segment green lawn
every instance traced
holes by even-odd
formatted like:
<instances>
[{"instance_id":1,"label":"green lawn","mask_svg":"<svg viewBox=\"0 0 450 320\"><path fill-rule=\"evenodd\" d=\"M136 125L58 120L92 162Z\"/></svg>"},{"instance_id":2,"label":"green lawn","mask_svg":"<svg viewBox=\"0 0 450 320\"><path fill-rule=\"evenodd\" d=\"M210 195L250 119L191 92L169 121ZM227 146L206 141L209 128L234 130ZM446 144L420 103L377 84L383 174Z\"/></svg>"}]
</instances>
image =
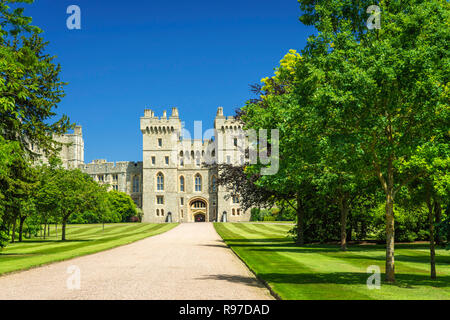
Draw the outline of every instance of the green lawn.
<instances>
[{"instance_id":1,"label":"green lawn","mask_svg":"<svg viewBox=\"0 0 450 320\"><path fill-rule=\"evenodd\" d=\"M138 240L165 232L178 225L176 224L121 223L116 224L105 224L104 232L101 224L83 225L67 225L66 242L59 241L61 229L59 225L58 238L56 240L54 226L51 229L51 236L45 240L38 238L26 239L21 243L10 244L0 252L0 275L9 272L26 269L52 262L70 259L79 256L97 252L133 242Z\"/></svg>"},{"instance_id":2,"label":"green lawn","mask_svg":"<svg viewBox=\"0 0 450 320\"><path fill-rule=\"evenodd\" d=\"M351 246L347 252L340 252L338 246L330 245L308 245L300 247L295 246L291 239L287 237L287 232L292 226L257 224L227 223L215 223L216 230L225 241L257 275L261 279L265 280L274 291L283 299L420 299L450 299L450 251L443 249L436 250L436 262L438 279L433 281L429 276L429 250L427 244L397 244L395 256L397 284L382 283L380 289L368 289L366 283L369 276L366 272L368 266L377 264L384 273L385 248L381 245L359 245ZM385 279L383 273L380 278Z\"/></svg>"}]
</instances>

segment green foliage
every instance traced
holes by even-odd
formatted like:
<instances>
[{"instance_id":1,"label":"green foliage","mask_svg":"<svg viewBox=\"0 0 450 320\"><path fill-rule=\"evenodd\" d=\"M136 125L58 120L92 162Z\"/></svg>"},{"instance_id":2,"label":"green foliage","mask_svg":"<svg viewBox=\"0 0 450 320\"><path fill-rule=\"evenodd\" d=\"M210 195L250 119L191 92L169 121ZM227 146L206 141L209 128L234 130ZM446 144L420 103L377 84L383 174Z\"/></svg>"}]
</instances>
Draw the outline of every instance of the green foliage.
<instances>
[{"instance_id":1,"label":"green foliage","mask_svg":"<svg viewBox=\"0 0 450 320\"><path fill-rule=\"evenodd\" d=\"M394 208L396 222L395 237L395 241L400 242L408 242L428 240L429 238L427 209L425 206L421 206L413 208L403 208L398 205ZM381 204L372 212L374 221L374 235L377 240L384 241L386 240L385 229L385 211L384 204Z\"/></svg>"},{"instance_id":2,"label":"green foliage","mask_svg":"<svg viewBox=\"0 0 450 320\"><path fill-rule=\"evenodd\" d=\"M32 144L39 146L41 151L48 154L53 153L60 145L52 141L52 135L65 133L72 126L64 114L59 120L53 121L56 114L55 110L64 95L63 87L65 84L59 78L61 68L53 62L55 58L45 53L47 44L40 35L41 29L31 25L32 18L24 15L24 8L12 9L8 4L32 3L34 1L0 1L0 131L2 136L9 140L17 140L20 144L21 149L27 152L31 157L35 154L29 149Z\"/></svg>"}]
</instances>

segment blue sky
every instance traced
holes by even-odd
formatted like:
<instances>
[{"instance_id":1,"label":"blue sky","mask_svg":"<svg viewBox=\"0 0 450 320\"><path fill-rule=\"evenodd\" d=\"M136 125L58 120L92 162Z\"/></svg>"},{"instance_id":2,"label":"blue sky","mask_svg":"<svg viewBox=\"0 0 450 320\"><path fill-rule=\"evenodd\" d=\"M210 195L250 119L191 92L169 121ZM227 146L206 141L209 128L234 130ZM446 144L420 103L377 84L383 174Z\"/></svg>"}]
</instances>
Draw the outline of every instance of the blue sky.
<instances>
[{"instance_id":1,"label":"blue sky","mask_svg":"<svg viewBox=\"0 0 450 320\"><path fill-rule=\"evenodd\" d=\"M271 74L279 61L290 48L300 51L305 45L307 37L314 32L313 28L303 26L298 20L300 9L296 0L241 0L215 1L144 0L124 1L88 0L38 0L32 5L27 5L25 13L33 17L33 23L44 30L44 38L50 42L48 52L57 56L57 60L62 66L62 80L69 83L65 90L66 94L58 109L58 113L65 113L76 123L82 125L85 142L85 162L100 158L112 161L142 161L142 137L139 127L139 119L147 108L153 109L159 117L165 109L170 114L171 106L177 106L187 129L192 131L194 120L202 120L204 130L212 127L217 107L222 105L226 115L233 115L235 109L241 107L252 95L248 86ZM81 8L81 30L70 30L66 28L67 7L74 4Z\"/></svg>"}]
</instances>

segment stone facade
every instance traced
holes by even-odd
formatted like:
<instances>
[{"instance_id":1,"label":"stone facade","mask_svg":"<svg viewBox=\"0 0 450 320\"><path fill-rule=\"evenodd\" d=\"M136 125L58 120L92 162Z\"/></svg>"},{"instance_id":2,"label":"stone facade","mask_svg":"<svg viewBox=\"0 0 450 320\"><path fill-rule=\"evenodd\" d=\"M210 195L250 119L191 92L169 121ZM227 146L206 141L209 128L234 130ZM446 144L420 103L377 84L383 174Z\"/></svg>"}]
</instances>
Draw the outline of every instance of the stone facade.
<instances>
[{"instance_id":1,"label":"stone facade","mask_svg":"<svg viewBox=\"0 0 450 320\"><path fill-rule=\"evenodd\" d=\"M232 117L226 118L223 114L223 109L219 106L214 123L214 139L187 139L182 135L183 127L177 109L173 108L169 118L165 111L162 117L157 117L152 110L146 110L141 120L141 131L143 135L143 202L144 222L163 222L172 220L178 222L211 221L247 221L251 218L249 211L245 212L240 208L238 197L226 197L230 193L216 183L218 175L217 170L206 167L204 163L218 163L226 161L230 163L243 160L237 158L238 150L235 139L242 136L242 126ZM227 214L225 219L224 210Z\"/></svg>"},{"instance_id":2,"label":"stone facade","mask_svg":"<svg viewBox=\"0 0 450 320\"><path fill-rule=\"evenodd\" d=\"M61 157L66 168L77 167L92 176L95 181L109 184L111 189L127 193L143 211L143 222L161 223L170 221L177 222L212 221L250 221L250 211L244 212L239 205L239 197L230 196L230 192L217 184L218 171L204 165L206 163L242 163L244 160L241 145L243 134L242 125L232 117L224 117L223 109L219 106L214 123L214 129L210 132L214 139L186 139L177 108L173 108L169 118L165 112L161 117L157 117L152 110L146 109L140 120L140 127L143 137L143 162L108 162L104 160L95 160L88 164L84 164L84 145L81 127L76 128L74 134L67 134L64 138L70 144L62 150Z\"/></svg>"}]
</instances>

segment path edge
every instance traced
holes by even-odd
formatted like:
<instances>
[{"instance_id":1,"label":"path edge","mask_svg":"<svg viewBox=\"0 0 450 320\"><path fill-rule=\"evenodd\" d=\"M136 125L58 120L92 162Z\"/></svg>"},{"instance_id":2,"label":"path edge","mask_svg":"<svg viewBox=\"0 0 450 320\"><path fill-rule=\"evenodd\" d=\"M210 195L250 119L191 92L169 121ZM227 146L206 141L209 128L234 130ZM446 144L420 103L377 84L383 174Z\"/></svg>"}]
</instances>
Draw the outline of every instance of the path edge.
<instances>
[{"instance_id":1,"label":"path edge","mask_svg":"<svg viewBox=\"0 0 450 320\"><path fill-rule=\"evenodd\" d=\"M214 230L220 238L221 240L225 245L246 267L255 277L258 281L266 287L271 295L277 300L283 300L270 286L267 281L266 281L259 276L235 251L230 247L217 231L213 222L213 226Z\"/></svg>"}]
</instances>

